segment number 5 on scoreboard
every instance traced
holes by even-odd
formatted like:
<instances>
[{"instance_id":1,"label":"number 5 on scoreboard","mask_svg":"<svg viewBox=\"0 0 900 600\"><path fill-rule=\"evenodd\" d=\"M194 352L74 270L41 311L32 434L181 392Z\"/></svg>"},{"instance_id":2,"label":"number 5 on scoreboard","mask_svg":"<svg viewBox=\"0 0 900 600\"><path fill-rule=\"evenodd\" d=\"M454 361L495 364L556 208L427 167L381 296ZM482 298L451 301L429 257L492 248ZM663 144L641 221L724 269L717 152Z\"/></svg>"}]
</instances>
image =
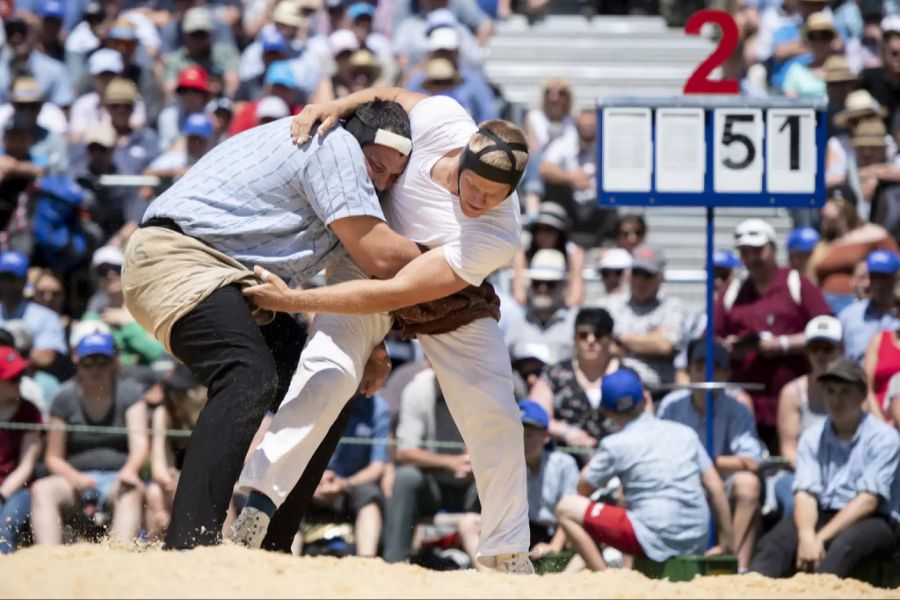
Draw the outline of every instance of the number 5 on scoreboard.
<instances>
[{"instance_id":1,"label":"number 5 on scoreboard","mask_svg":"<svg viewBox=\"0 0 900 600\"><path fill-rule=\"evenodd\" d=\"M717 109L714 114L714 192L719 193L762 193L763 158L762 154L763 132L762 111L758 109Z\"/></svg>"},{"instance_id":2,"label":"number 5 on scoreboard","mask_svg":"<svg viewBox=\"0 0 900 600\"><path fill-rule=\"evenodd\" d=\"M808 109L793 109L771 108L767 110L766 141L766 185L769 193L815 193L815 187L817 150L816 145L816 122L814 110Z\"/></svg>"}]
</instances>

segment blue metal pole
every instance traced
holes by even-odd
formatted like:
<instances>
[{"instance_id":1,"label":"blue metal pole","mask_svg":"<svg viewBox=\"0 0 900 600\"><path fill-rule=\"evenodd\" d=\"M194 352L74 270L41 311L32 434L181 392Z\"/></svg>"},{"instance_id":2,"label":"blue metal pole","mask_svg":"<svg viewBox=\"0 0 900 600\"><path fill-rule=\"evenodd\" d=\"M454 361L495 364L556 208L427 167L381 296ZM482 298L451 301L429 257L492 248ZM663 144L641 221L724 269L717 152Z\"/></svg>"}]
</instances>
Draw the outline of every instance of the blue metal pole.
<instances>
[{"instance_id":1,"label":"blue metal pole","mask_svg":"<svg viewBox=\"0 0 900 600\"><path fill-rule=\"evenodd\" d=\"M706 236L706 260L707 282L706 294L707 320L705 337L706 353L706 361L705 368L707 381L711 383L714 379L714 363L713 358L714 336L714 242L714 207L708 205L706 215L707 219ZM715 463L714 442L714 390L706 389L706 449L711 459ZM716 544L716 532L715 521L711 518L710 527L710 548Z\"/></svg>"}]
</instances>

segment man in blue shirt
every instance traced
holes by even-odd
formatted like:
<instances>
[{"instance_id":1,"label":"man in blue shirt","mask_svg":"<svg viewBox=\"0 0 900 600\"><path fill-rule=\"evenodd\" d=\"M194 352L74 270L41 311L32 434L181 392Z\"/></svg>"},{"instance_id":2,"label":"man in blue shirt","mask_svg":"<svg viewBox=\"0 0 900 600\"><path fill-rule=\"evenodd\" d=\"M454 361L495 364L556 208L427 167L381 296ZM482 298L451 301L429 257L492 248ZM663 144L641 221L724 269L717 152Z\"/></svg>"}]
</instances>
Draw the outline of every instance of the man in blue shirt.
<instances>
[{"instance_id":1,"label":"man in blue shirt","mask_svg":"<svg viewBox=\"0 0 900 600\"><path fill-rule=\"evenodd\" d=\"M611 546L625 553L661 562L678 555L701 554L706 550L710 513L705 490L720 528L723 550L731 549L731 516L722 481L695 433L683 425L659 419L645 412L646 393L636 373L628 368L603 377L601 388L601 405L620 431L602 439L597 452L582 472L578 485L579 494L564 497L557 507L558 521L588 568L594 571L605 570L606 565L597 544ZM588 496L617 476L623 485L626 508L591 501Z\"/></svg>"},{"instance_id":2,"label":"man in blue shirt","mask_svg":"<svg viewBox=\"0 0 900 600\"><path fill-rule=\"evenodd\" d=\"M878 249L870 253L866 260L870 280L869 298L856 301L838 314L844 333L845 358L861 364L867 347L873 337L884 330L893 330L900 327L900 319L894 306L894 289L900 269L900 257L888 250Z\"/></svg>"},{"instance_id":3,"label":"man in blue shirt","mask_svg":"<svg viewBox=\"0 0 900 600\"><path fill-rule=\"evenodd\" d=\"M24 291L29 264L28 257L16 251L8 251L0 254L0 326L10 320L22 320L29 326L34 340L29 358L34 366L40 369L47 369L53 366L59 357L65 357L68 353L65 342L64 329L59 316L51 310L24 298Z\"/></svg>"},{"instance_id":4,"label":"man in blue shirt","mask_svg":"<svg viewBox=\"0 0 900 600\"><path fill-rule=\"evenodd\" d=\"M748 408L740 403L732 393L726 390L718 390L714 397L714 435L712 460L719 473L726 481L726 486L733 501L734 517L733 523L739 572L748 570L758 533L761 484L757 474L762 457L754 419ZM708 448L706 426L706 392L700 389L690 390L685 389L672 392L663 398L658 413L659 418L680 423L689 427L695 431L704 447ZM693 343L690 349L689 375L692 383L705 382L706 344L700 340ZM723 345L716 343L713 350L714 380L721 382L729 380L731 357Z\"/></svg>"},{"instance_id":5,"label":"man in blue shirt","mask_svg":"<svg viewBox=\"0 0 900 600\"><path fill-rule=\"evenodd\" d=\"M794 487L795 497L794 519L783 520L760 540L750 569L770 577L788 577L797 569L846 577L859 562L871 556L888 555L896 545L894 530L900 498L900 478L897 473L900 462L900 433L862 410L867 394L867 377L861 367L852 361L841 360L817 379L824 385L828 416L825 421L807 430L800 438Z\"/></svg>"},{"instance_id":6,"label":"man in blue shirt","mask_svg":"<svg viewBox=\"0 0 900 600\"><path fill-rule=\"evenodd\" d=\"M367 397L359 394L351 404L350 420L344 433L345 437L357 438L374 443L340 443L333 455L314 495L310 513L352 518L355 522L356 554L362 557L376 557L382 529L382 515L384 499L380 484L386 466L390 461L386 440L390 433L390 411L385 401L378 395Z\"/></svg>"},{"instance_id":7,"label":"man in blue shirt","mask_svg":"<svg viewBox=\"0 0 900 600\"><path fill-rule=\"evenodd\" d=\"M73 89L68 72L62 63L34 49L36 32L29 28L28 24L19 17L12 17L4 22L7 39L6 47L0 49L0 104L9 101L14 74L23 69L30 73L38 82L46 100L63 108L70 106L75 100Z\"/></svg>"}]
</instances>

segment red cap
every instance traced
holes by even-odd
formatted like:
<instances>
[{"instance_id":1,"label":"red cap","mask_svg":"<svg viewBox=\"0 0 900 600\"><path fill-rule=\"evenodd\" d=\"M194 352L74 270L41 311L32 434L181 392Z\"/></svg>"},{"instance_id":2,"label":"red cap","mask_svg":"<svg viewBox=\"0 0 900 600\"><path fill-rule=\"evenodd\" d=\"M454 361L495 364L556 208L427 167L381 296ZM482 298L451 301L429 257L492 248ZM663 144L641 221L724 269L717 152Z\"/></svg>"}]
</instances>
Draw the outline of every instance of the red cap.
<instances>
[{"instance_id":1,"label":"red cap","mask_svg":"<svg viewBox=\"0 0 900 600\"><path fill-rule=\"evenodd\" d=\"M19 355L15 349L9 346L0 346L0 380L6 381L16 379L29 367L30 363Z\"/></svg>"},{"instance_id":2,"label":"red cap","mask_svg":"<svg viewBox=\"0 0 900 600\"><path fill-rule=\"evenodd\" d=\"M201 67L194 65L185 68L181 70L178 76L177 88L193 89L205 92L209 92L208 81L208 73Z\"/></svg>"}]
</instances>

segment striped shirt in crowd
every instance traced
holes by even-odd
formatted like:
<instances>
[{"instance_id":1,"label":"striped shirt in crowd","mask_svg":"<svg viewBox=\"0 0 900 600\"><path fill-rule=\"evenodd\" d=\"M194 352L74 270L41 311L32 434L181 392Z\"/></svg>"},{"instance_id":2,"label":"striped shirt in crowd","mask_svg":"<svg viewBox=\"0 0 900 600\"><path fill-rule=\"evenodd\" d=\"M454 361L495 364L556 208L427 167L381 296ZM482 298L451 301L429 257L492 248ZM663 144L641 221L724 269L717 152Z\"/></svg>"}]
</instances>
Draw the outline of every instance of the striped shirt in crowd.
<instances>
[{"instance_id":1,"label":"striped shirt in crowd","mask_svg":"<svg viewBox=\"0 0 900 600\"><path fill-rule=\"evenodd\" d=\"M642 414L619 431L602 439L595 454L584 471L585 480L593 486L602 487L615 475L621 480L629 519L642 549L648 558L661 562L674 556L704 553L707 544L710 514L700 476L713 465L695 432L686 426L670 421L662 420L648 414Z\"/></svg>"},{"instance_id":2,"label":"striped shirt in crowd","mask_svg":"<svg viewBox=\"0 0 900 600\"><path fill-rule=\"evenodd\" d=\"M197 238L248 266L259 265L290 281L299 282L320 272L336 254L340 242L328 226L335 220L355 216L370 216L384 220L378 198L366 171L363 153L357 141L343 129L338 128L301 146L294 145L290 137L290 117L246 131L223 142L210 151L186 174L149 206L144 218L165 217L174 220L186 234Z\"/></svg>"}]
</instances>

